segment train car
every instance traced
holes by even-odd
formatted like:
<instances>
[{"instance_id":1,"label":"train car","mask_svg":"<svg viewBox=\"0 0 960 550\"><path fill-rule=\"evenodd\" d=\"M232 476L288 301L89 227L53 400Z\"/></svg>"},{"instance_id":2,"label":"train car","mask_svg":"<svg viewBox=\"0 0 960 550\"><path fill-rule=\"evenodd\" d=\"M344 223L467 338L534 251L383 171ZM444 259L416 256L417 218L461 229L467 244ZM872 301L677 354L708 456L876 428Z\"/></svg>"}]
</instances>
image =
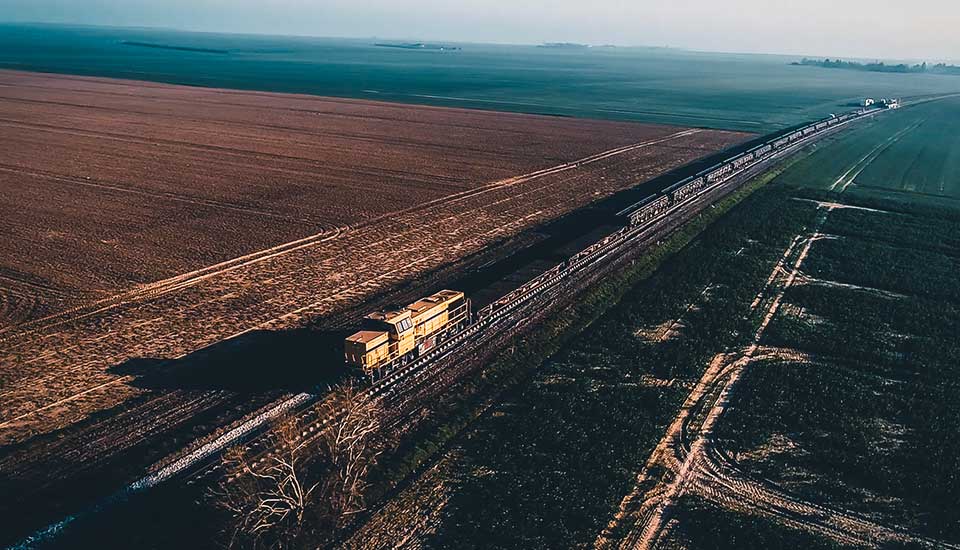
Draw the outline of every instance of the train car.
<instances>
[{"instance_id":1,"label":"train car","mask_svg":"<svg viewBox=\"0 0 960 550\"><path fill-rule=\"evenodd\" d=\"M443 290L401 308L376 312L366 316L363 322L363 329L346 338L344 344L344 356L347 364L371 375L385 368L405 363L425 353L442 340L458 332L467 326L470 320L470 302L461 291Z\"/></svg>"},{"instance_id":2,"label":"train car","mask_svg":"<svg viewBox=\"0 0 960 550\"><path fill-rule=\"evenodd\" d=\"M743 168L753 161L755 156L753 153L748 153L734 159L731 163L734 170L739 170Z\"/></svg>"},{"instance_id":3,"label":"train car","mask_svg":"<svg viewBox=\"0 0 960 550\"><path fill-rule=\"evenodd\" d=\"M708 183L711 184L715 183L727 174L729 174L733 169L731 164L727 163L718 168L715 169L706 174L705 178Z\"/></svg>"},{"instance_id":4,"label":"train car","mask_svg":"<svg viewBox=\"0 0 960 550\"><path fill-rule=\"evenodd\" d=\"M829 125L827 121L824 121L817 124L816 123L815 129L816 131L820 131L828 127L828 125Z\"/></svg>"},{"instance_id":5,"label":"train car","mask_svg":"<svg viewBox=\"0 0 960 550\"><path fill-rule=\"evenodd\" d=\"M672 204L677 204L701 192L704 188L706 183L703 177L698 177L685 182L672 190L670 194Z\"/></svg>"},{"instance_id":6,"label":"train car","mask_svg":"<svg viewBox=\"0 0 960 550\"><path fill-rule=\"evenodd\" d=\"M689 185L692 190L698 193L704 190L706 186L706 182L704 177L699 177L691 181Z\"/></svg>"},{"instance_id":7,"label":"train car","mask_svg":"<svg viewBox=\"0 0 960 550\"><path fill-rule=\"evenodd\" d=\"M783 137L773 142L773 147L777 149L781 148L785 146L790 142L789 137Z\"/></svg>"},{"instance_id":8,"label":"train car","mask_svg":"<svg viewBox=\"0 0 960 550\"><path fill-rule=\"evenodd\" d=\"M655 218L668 208L670 204L670 199L668 195L664 195L651 200L629 214L630 225L636 226L647 222Z\"/></svg>"},{"instance_id":9,"label":"train car","mask_svg":"<svg viewBox=\"0 0 960 550\"><path fill-rule=\"evenodd\" d=\"M769 143L759 148L755 153L756 158L760 158L765 157L773 152L773 145Z\"/></svg>"},{"instance_id":10,"label":"train car","mask_svg":"<svg viewBox=\"0 0 960 550\"><path fill-rule=\"evenodd\" d=\"M688 192L684 190L688 184L693 180L693 177L688 177L677 182L666 188L661 193L670 197L671 204L674 204L685 197Z\"/></svg>"}]
</instances>

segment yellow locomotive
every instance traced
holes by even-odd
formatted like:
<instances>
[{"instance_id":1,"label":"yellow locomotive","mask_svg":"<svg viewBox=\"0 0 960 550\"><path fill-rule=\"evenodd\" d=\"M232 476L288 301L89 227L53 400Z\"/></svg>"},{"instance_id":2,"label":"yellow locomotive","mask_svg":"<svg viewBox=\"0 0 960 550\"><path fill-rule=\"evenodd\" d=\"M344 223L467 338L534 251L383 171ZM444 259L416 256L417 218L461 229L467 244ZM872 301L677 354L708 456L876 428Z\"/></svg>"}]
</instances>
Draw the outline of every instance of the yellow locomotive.
<instances>
[{"instance_id":1,"label":"yellow locomotive","mask_svg":"<svg viewBox=\"0 0 960 550\"><path fill-rule=\"evenodd\" d=\"M466 327L470 319L470 302L461 291L443 290L400 309L375 312L365 317L362 330L346 338L344 345L345 359L348 365L362 369L368 376L382 369L406 363L428 351L441 341Z\"/></svg>"}]
</instances>

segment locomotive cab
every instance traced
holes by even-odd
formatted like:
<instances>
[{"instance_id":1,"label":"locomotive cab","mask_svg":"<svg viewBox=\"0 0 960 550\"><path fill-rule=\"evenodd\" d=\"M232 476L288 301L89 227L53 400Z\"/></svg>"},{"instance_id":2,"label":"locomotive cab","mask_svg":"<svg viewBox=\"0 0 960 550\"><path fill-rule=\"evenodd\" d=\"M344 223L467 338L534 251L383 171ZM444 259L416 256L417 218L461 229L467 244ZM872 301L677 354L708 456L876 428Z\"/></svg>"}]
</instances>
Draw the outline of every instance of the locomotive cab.
<instances>
[{"instance_id":1,"label":"locomotive cab","mask_svg":"<svg viewBox=\"0 0 960 550\"><path fill-rule=\"evenodd\" d=\"M462 292L444 290L399 309L393 309L372 313L365 317L360 331L346 338L344 345L344 355L347 365L361 369L368 374L381 368L404 363L430 350L439 342L462 329L468 324L470 315L469 301Z\"/></svg>"}]
</instances>

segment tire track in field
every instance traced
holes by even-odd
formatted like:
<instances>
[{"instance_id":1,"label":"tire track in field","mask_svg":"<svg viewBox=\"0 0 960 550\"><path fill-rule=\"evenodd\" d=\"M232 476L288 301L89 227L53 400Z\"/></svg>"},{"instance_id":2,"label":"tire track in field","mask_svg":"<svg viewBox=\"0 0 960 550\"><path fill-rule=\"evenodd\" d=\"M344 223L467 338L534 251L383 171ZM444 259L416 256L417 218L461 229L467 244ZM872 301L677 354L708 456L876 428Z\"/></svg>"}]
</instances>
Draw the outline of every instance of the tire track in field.
<instances>
[{"instance_id":1,"label":"tire track in field","mask_svg":"<svg viewBox=\"0 0 960 550\"><path fill-rule=\"evenodd\" d=\"M662 535L672 508L694 478L697 462L711 446L713 429L727 407L732 390L759 348L759 342L779 308L785 292L793 283L815 240L798 235L793 238L771 270L771 274L759 290L749 310L755 313L762 304L766 306L751 343L742 351L732 354L717 354L691 392L638 476L632 491L625 496L613 518L594 543L594 548L653 549ZM691 434L686 433L692 428L691 423L701 411L707 411L703 421ZM826 213L818 216L813 232L815 236L826 219Z\"/></svg>"},{"instance_id":2,"label":"tire track in field","mask_svg":"<svg viewBox=\"0 0 960 550\"><path fill-rule=\"evenodd\" d=\"M845 192L849 186L853 184L858 176L875 160L882 154L906 135L925 123L926 119L920 121L902 130L879 144L866 155L859 160L838 178L829 188L830 191L834 191Z\"/></svg>"},{"instance_id":3,"label":"tire track in field","mask_svg":"<svg viewBox=\"0 0 960 550\"><path fill-rule=\"evenodd\" d=\"M170 192L156 192L130 186L106 183L95 179L67 176L28 169L0 163L0 171L18 175L25 175L38 179L58 183L88 187L117 193L130 194L143 197L166 200L210 208L234 211L243 214L251 214L277 220L310 224L316 226L322 226L321 221L314 219L302 218L272 211L211 199Z\"/></svg>"},{"instance_id":4,"label":"tire track in field","mask_svg":"<svg viewBox=\"0 0 960 550\"><path fill-rule=\"evenodd\" d=\"M818 215L809 233L796 235L775 266L751 305L753 312L762 304L767 304L751 344L737 353L717 355L690 395L638 477L634 490L625 497L617 514L596 540L594 548L655 549L670 528L669 519L673 508L683 494L696 494L726 509L763 516L794 528L813 532L844 544L873 547L890 543L914 545L926 548L959 548L953 545L919 535L900 527L880 524L850 511L811 503L789 494L772 485L752 480L726 459L713 436L714 429L729 406L734 388L750 364L760 358L761 342L766 329L778 313L786 291L803 277L801 269L814 243L824 237L820 231L833 207L818 204ZM702 413L702 421L697 427L696 420Z\"/></svg>"}]
</instances>

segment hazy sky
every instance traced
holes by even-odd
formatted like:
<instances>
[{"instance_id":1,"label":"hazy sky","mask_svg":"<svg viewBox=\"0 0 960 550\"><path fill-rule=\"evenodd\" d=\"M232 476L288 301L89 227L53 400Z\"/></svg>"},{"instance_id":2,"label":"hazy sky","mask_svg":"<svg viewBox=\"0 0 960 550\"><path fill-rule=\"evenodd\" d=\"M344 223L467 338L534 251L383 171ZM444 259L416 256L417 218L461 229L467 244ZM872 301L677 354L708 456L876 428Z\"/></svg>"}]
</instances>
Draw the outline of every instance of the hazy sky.
<instances>
[{"instance_id":1,"label":"hazy sky","mask_svg":"<svg viewBox=\"0 0 960 550\"><path fill-rule=\"evenodd\" d=\"M0 20L38 21L91 24L174 27L178 29L322 36L345 36L516 43L567 41L629 45L663 45L708 50L889 58L960 59L960 0L552 0L0 0Z\"/></svg>"}]
</instances>

